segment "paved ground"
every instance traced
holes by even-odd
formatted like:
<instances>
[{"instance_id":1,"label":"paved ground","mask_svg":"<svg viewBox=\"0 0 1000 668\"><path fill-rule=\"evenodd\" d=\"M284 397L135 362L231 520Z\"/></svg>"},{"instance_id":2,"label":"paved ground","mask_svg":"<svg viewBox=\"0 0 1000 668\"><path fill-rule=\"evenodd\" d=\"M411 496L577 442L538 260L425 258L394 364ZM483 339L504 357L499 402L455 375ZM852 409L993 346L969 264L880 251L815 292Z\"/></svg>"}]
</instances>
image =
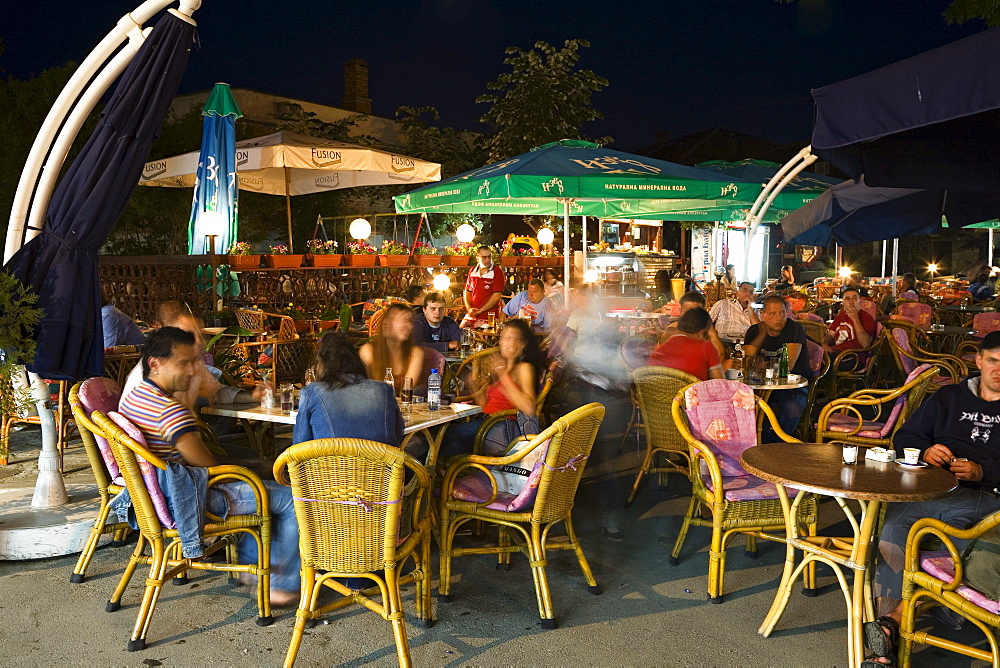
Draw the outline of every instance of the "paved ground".
<instances>
[{"instance_id":1,"label":"paved ground","mask_svg":"<svg viewBox=\"0 0 1000 668\"><path fill-rule=\"evenodd\" d=\"M575 516L589 561L604 591L599 597L589 594L571 552L550 554L549 575L559 628L548 632L539 628L530 572L523 557L517 556L511 572L497 572L489 557L466 556L455 562L454 602L434 604L438 624L429 630L416 623L407 625L415 665L575 665L846 666L845 605L831 572L821 569L821 595L815 599L794 595L774 635L765 639L755 633L770 604L780 575L784 549L779 544L762 544L758 560L746 556L739 540L728 550L725 603L715 606L705 601L708 529L691 529L679 566L669 566L666 559L687 500L658 493L651 479L632 508L622 515L623 543L603 539L597 522L599 490L592 483L580 488ZM278 610L276 623L266 629L255 626L255 609L245 589L228 587L223 576L193 574L187 587L166 587L153 617L147 650L136 654L124 651L142 591L142 572L136 574L118 612L107 614L103 606L115 585L129 548L100 548L85 582L74 586L67 581L76 556L29 562L0 562L0 612L5 630L0 636L0 656L23 665L194 666L224 663L240 666L280 665L288 644L295 612ZM298 659L299 666L395 664L395 652L389 625L371 612L352 609L307 632ZM32 460L37 450L37 431L14 434L14 463L0 470L0 485L33 479ZM923 648L915 657L914 666L972 666L966 658ZM85 482L90 472L78 446L67 456L67 478ZM637 458L634 447L614 461L623 470L622 483L629 486ZM822 515L826 525L838 520L835 504L822 504ZM963 631L954 637L983 642L976 632ZM611 427L605 435L612 451L618 446ZM412 590L405 592L404 606L413 613ZM674 481L672 491L683 491L679 481Z\"/></svg>"}]
</instances>

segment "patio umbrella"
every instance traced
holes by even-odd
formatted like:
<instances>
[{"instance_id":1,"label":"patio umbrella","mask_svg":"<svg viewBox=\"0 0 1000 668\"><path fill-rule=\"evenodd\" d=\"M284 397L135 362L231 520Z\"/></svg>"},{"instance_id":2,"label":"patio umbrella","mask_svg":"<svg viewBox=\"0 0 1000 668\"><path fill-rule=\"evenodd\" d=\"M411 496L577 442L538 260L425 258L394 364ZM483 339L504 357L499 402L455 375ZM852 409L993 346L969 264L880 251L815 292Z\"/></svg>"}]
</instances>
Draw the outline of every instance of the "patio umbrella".
<instances>
[{"instance_id":1,"label":"patio umbrella","mask_svg":"<svg viewBox=\"0 0 1000 668\"><path fill-rule=\"evenodd\" d=\"M289 243L292 247L291 208L290 197L360 186L400 185L440 180L440 164L364 146L311 137L288 132L277 133L236 142L236 164L238 187L242 190L285 196ZM138 183L145 186L190 188L195 186L200 152L192 152L146 163Z\"/></svg>"},{"instance_id":2,"label":"patio umbrella","mask_svg":"<svg viewBox=\"0 0 1000 668\"><path fill-rule=\"evenodd\" d=\"M202 111L203 118L203 134L189 225L189 254L204 254L206 250L206 235L215 236L213 252L220 249L224 252L237 237L238 191L235 184L236 176L235 121L242 115L228 84L216 82Z\"/></svg>"},{"instance_id":3,"label":"patio umbrella","mask_svg":"<svg viewBox=\"0 0 1000 668\"><path fill-rule=\"evenodd\" d=\"M47 379L75 380L104 374L97 263L97 250L105 243L128 200L178 86L196 38L195 26L166 12L152 30L121 77L97 127L56 188L47 212L44 230L17 251L3 267L40 295L38 305L46 311L36 335L38 353L29 370Z\"/></svg>"}]
</instances>

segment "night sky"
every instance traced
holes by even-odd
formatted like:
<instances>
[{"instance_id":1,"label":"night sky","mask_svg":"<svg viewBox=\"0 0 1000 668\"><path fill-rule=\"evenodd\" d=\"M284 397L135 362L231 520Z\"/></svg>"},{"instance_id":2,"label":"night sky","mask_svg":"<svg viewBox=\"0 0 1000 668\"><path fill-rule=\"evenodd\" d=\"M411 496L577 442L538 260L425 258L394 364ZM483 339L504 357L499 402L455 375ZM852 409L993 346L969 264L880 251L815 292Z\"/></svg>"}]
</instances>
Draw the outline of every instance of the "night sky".
<instances>
[{"instance_id":1,"label":"night sky","mask_svg":"<svg viewBox=\"0 0 1000 668\"><path fill-rule=\"evenodd\" d=\"M438 107L442 123L463 129L485 130L477 121L487 107L473 102L502 71L505 46L530 47L538 39L560 46L565 39L584 38L591 42L579 64L610 80L610 87L594 96L594 105L606 119L583 127L585 135L613 135L615 149L633 150L653 143L657 130L680 135L720 126L782 142L807 139L813 114L808 91L908 57L985 29L981 22L948 27L941 16L948 0L804 0L792 5L766 0L637 0L557 2L514 0L423 0L332 2L325 0L207 0L196 14L203 48L192 57L180 92L209 88L216 81L336 106L343 100L343 62L356 56L370 61L370 93L375 114L391 117L399 105ZM70 60L81 61L122 15L139 4L139 0L38 0L28 3L1 0L0 34L7 50L0 58L2 72L20 78Z\"/></svg>"}]
</instances>

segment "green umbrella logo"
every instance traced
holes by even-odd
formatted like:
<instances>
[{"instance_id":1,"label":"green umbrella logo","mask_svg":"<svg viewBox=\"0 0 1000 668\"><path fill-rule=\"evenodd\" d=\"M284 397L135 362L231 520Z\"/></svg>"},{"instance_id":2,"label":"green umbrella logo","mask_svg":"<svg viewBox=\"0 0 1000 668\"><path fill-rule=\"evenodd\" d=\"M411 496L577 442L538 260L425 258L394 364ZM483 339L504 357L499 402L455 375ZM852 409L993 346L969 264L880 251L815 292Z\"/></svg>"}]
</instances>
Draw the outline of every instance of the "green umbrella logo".
<instances>
[{"instance_id":1,"label":"green umbrella logo","mask_svg":"<svg viewBox=\"0 0 1000 668\"><path fill-rule=\"evenodd\" d=\"M563 194L564 188L562 181L557 177L553 177L550 181L542 183L542 187L545 192L553 192L553 188L557 189L555 192L558 194Z\"/></svg>"}]
</instances>

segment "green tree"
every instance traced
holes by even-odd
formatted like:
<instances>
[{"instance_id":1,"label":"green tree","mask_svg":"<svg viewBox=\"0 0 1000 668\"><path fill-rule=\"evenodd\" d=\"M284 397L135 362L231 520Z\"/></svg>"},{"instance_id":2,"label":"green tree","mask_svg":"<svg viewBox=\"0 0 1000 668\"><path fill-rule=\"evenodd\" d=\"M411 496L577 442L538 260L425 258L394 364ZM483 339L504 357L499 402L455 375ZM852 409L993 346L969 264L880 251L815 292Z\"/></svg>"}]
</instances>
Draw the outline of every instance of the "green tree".
<instances>
[{"instance_id":1,"label":"green tree","mask_svg":"<svg viewBox=\"0 0 1000 668\"><path fill-rule=\"evenodd\" d=\"M963 24L969 20L982 19L988 27L994 27L1000 25L1000 0L953 0L944 13L945 20L950 24Z\"/></svg>"},{"instance_id":2,"label":"green tree","mask_svg":"<svg viewBox=\"0 0 1000 668\"><path fill-rule=\"evenodd\" d=\"M482 145L490 162L496 162L549 142L564 139L587 139L579 132L585 123L603 118L602 114L591 106L592 93L601 91L610 84L607 80L591 71L577 69L581 48L591 46L587 40L571 38L560 50L543 41L536 42L532 50L525 51L518 47L507 47L504 64L511 66L511 71L502 73L486 87L495 92L479 96L476 101L491 104L491 109L479 120L492 126L493 133L483 138ZM605 145L613 140L609 136L594 140Z\"/></svg>"}]
</instances>

